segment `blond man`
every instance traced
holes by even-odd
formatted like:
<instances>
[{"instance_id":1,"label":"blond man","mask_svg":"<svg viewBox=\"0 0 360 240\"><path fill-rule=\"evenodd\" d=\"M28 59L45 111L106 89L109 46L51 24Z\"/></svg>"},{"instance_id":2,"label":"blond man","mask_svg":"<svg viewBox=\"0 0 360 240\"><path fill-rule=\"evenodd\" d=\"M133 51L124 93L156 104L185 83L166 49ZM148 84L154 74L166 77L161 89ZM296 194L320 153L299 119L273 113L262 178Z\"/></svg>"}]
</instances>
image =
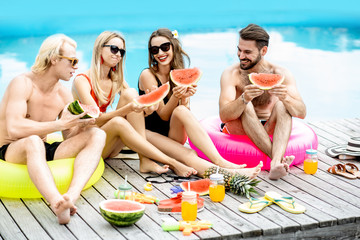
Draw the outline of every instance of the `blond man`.
<instances>
[{"instance_id":1,"label":"blond man","mask_svg":"<svg viewBox=\"0 0 360 240\"><path fill-rule=\"evenodd\" d=\"M97 167L105 142L106 135L103 131L97 128L84 129L87 125L95 123L93 119L80 119L85 113L78 115L72 115L67 109L68 104L73 100L71 92L60 83L60 79L69 81L77 68L76 49L76 42L65 35L59 34L48 37L42 44L31 71L17 76L11 81L6 90L0 105L0 157L8 162L19 164L26 164L31 179L44 198L48 201L60 224L67 224L70 220L70 216L76 213L75 201L79 198L81 191ZM61 195L57 189L52 175L47 164L48 161L66 158L75 157L73 177L69 189L65 194ZM62 131L65 141L49 144L44 142L48 133Z\"/></svg>"}]
</instances>

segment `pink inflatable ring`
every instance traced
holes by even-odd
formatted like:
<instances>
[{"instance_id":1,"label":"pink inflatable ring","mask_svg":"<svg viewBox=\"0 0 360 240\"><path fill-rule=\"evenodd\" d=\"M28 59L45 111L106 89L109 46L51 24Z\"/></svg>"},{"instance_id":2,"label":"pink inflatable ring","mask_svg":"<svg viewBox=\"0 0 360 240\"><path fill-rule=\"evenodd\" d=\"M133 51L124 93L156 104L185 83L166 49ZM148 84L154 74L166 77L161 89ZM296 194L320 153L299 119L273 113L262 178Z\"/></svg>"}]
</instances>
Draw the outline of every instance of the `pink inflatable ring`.
<instances>
[{"instance_id":1,"label":"pink inflatable ring","mask_svg":"<svg viewBox=\"0 0 360 240\"><path fill-rule=\"evenodd\" d=\"M263 170L269 170L270 168L271 159L256 147L250 139L245 135L231 135L220 132L220 128L221 120L217 117L210 117L199 121L208 134L222 157L233 163L240 164L247 164L247 167L255 167L261 160L264 163ZM307 125L299 120L293 119L292 130L291 134L285 154L285 156L294 155L295 159L291 165L295 165L303 163L306 149L310 149L312 143L313 150L318 148L318 141L317 136L313 130ZM201 158L208 159L199 149L194 146L190 140L189 141L191 148L195 150Z\"/></svg>"}]
</instances>

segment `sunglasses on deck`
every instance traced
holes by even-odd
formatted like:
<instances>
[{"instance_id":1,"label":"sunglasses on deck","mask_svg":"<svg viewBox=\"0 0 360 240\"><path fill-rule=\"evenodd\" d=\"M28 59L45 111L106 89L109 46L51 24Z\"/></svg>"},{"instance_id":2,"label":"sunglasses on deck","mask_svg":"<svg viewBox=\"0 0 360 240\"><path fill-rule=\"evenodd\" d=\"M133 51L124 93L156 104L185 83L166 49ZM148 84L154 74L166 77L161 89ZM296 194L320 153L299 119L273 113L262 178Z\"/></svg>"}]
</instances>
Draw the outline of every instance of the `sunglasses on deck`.
<instances>
[{"instance_id":1,"label":"sunglasses on deck","mask_svg":"<svg viewBox=\"0 0 360 240\"><path fill-rule=\"evenodd\" d=\"M77 58L73 58L60 55L59 56L60 58L64 58L69 60L71 63L72 67L74 67L78 64L79 60Z\"/></svg>"},{"instance_id":2,"label":"sunglasses on deck","mask_svg":"<svg viewBox=\"0 0 360 240\"><path fill-rule=\"evenodd\" d=\"M121 58L122 56L123 58L126 52L126 50L118 48L116 45L103 45L103 47L110 47L110 50L112 54L116 54L120 51Z\"/></svg>"},{"instance_id":3,"label":"sunglasses on deck","mask_svg":"<svg viewBox=\"0 0 360 240\"><path fill-rule=\"evenodd\" d=\"M169 42L165 42L167 43L164 43L159 46L153 46L149 47L149 49L150 53L154 55L159 53L159 49L160 49L164 52L165 52L169 51L171 43Z\"/></svg>"}]
</instances>

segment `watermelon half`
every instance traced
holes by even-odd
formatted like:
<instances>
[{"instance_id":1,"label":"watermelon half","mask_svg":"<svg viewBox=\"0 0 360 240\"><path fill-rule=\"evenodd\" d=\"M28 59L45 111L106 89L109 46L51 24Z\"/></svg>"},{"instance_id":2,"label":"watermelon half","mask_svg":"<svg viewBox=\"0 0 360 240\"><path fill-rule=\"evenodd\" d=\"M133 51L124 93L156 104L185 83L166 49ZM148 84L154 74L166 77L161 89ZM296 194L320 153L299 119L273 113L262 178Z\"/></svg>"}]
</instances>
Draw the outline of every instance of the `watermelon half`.
<instances>
[{"instance_id":1,"label":"watermelon half","mask_svg":"<svg viewBox=\"0 0 360 240\"><path fill-rule=\"evenodd\" d=\"M145 207L144 205L134 201L126 200L114 199L104 200L104 201L100 202L99 206L101 214L104 218L106 220L111 224L118 226L128 226L138 221L143 215L145 211Z\"/></svg>"},{"instance_id":2,"label":"watermelon half","mask_svg":"<svg viewBox=\"0 0 360 240\"><path fill-rule=\"evenodd\" d=\"M68 109L72 114L77 115L78 115L84 112L85 111L88 113L80 119L91 118L95 118L99 117L100 113L99 107L95 106L81 104L78 100L73 101L68 107Z\"/></svg>"},{"instance_id":3,"label":"watermelon half","mask_svg":"<svg viewBox=\"0 0 360 240\"><path fill-rule=\"evenodd\" d=\"M139 105L150 106L156 104L164 99L167 95L169 93L170 87L169 83L167 82L168 83L164 84L155 90L143 95L139 96L134 99L135 103Z\"/></svg>"},{"instance_id":4,"label":"watermelon half","mask_svg":"<svg viewBox=\"0 0 360 240\"><path fill-rule=\"evenodd\" d=\"M197 181L183 182L180 185L180 187L185 191L189 191L188 186L190 182L190 190L195 192L199 194L200 196L209 194L210 179L206 178L208 179L195 180Z\"/></svg>"},{"instance_id":5,"label":"watermelon half","mask_svg":"<svg viewBox=\"0 0 360 240\"><path fill-rule=\"evenodd\" d=\"M279 74L259 73L251 73L250 75L249 73L249 78L252 84L256 85L257 86L261 89L264 90L268 90L274 87L275 85L280 84L283 82L284 78L285 77Z\"/></svg>"},{"instance_id":6,"label":"watermelon half","mask_svg":"<svg viewBox=\"0 0 360 240\"><path fill-rule=\"evenodd\" d=\"M170 77L173 82L178 86L189 86L197 83L200 79L202 75L202 71L199 69L195 67L196 68L179 69L171 70L170 73Z\"/></svg>"}]
</instances>

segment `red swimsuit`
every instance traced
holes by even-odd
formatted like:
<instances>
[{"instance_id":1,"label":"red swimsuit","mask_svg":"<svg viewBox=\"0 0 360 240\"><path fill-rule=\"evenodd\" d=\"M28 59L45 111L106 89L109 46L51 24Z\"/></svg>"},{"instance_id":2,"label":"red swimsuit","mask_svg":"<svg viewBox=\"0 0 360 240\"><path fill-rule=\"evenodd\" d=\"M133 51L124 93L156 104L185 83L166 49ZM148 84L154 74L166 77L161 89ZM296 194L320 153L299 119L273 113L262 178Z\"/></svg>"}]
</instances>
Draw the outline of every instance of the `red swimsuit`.
<instances>
[{"instance_id":1,"label":"red swimsuit","mask_svg":"<svg viewBox=\"0 0 360 240\"><path fill-rule=\"evenodd\" d=\"M106 112L106 110L110 103L110 99L112 92L112 88L110 92L110 93L108 97L109 101L106 103L100 106L99 107L99 102L96 95L95 96L95 91L94 93L90 78L87 75L83 74L79 74L76 76L84 76L88 81L90 85L91 89L91 95L102 113Z\"/></svg>"}]
</instances>

